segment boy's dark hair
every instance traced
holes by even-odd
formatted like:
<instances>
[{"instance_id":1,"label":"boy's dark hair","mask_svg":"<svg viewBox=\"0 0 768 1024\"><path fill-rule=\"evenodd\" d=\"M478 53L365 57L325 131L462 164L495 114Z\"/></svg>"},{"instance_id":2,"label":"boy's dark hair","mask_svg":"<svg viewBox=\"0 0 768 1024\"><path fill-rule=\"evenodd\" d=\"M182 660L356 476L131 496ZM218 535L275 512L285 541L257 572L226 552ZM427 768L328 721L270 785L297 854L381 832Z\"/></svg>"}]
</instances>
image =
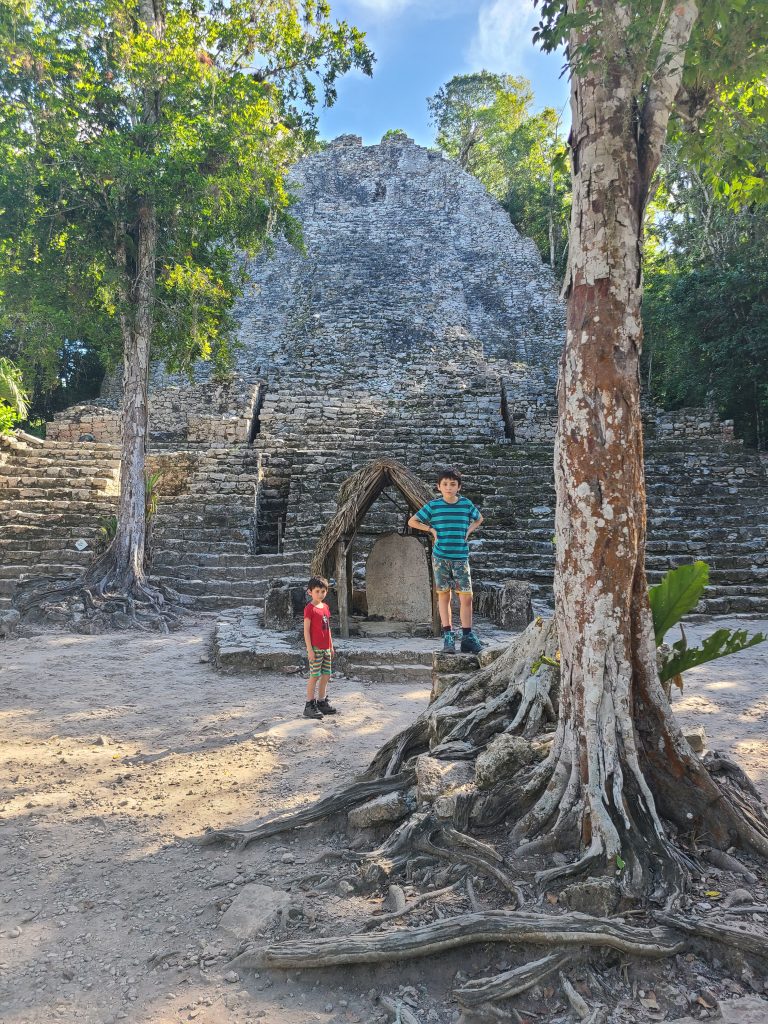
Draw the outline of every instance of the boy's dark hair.
<instances>
[{"instance_id":1,"label":"boy's dark hair","mask_svg":"<svg viewBox=\"0 0 768 1024\"><path fill-rule=\"evenodd\" d=\"M437 485L444 479L451 479L456 481L461 487L462 481L462 475L460 471L454 467L449 466L439 470L437 474Z\"/></svg>"},{"instance_id":2,"label":"boy's dark hair","mask_svg":"<svg viewBox=\"0 0 768 1024\"><path fill-rule=\"evenodd\" d=\"M326 578L318 576L314 576L309 579L307 586L308 591L319 587L328 590L329 588L329 583Z\"/></svg>"}]
</instances>

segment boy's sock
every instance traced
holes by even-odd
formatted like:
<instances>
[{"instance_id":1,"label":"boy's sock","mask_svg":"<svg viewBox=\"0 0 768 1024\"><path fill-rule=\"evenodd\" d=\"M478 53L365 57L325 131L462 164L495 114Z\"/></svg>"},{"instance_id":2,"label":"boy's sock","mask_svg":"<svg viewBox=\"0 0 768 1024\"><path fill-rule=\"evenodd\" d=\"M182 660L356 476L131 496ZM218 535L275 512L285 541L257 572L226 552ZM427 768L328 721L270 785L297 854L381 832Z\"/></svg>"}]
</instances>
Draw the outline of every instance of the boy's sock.
<instances>
[{"instance_id":1,"label":"boy's sock","mask_svg":"<svg viewBox=\"0 0 768 1024\"><path fill-rule=\"evenodd\" d=\"M452 628L453 627L444 625L440 628L442 628L442 634L445 635L452 632Z\"/></svg>"},{"instance_id":2,"label":"boy's sock","mask_svg":"<svg viewBox=\"0 0 768 1024\"><path fill-rule=\"evenodd\" d=\"M462 627L462 633L463 637L465 637L469 636L472 631L472 627Z\"/></svg>"}]
</instances>

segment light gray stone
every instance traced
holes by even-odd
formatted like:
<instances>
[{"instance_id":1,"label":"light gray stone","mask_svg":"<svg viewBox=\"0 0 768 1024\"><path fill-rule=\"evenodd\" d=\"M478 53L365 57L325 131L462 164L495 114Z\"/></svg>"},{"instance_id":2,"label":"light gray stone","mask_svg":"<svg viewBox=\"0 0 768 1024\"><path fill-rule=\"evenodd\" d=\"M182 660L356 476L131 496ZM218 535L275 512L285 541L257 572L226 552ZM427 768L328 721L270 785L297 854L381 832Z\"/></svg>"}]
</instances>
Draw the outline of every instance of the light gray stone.
<instances>
[{"instance_id":1,"label":"light gray stone","mask_svg":"<svg viewBox=\"0 0 768 1024\"><path fill-rule=\"evenodd\" d=\"M470 762L462 761L445 761L423 754L417 758L416 765L417 795L419 803L431 803L440 796L460 787L473 783L474 779L474 771Z\"/></svg>"},{"instance_id":2,"label":"light gray stone","mask_svg":"<svg viewBox=\"0 0 768 1024\"><path fill-rule=\"evenodd\" d=\"M348 824L351 828L360 829L376 826L383 823L399 821L413 810L415 806L415 796L410 790L409 793L395 792L383 795L350 810L348 814Z\"/></svg>"},{"instance_id":3,"label":"light gray stone","mask_svg":"<svg viewBox=\"0 0 768 1024\"><path fill-rule=\"evenodd\" d=\"M520 769L528 765L534 760L536 755L530 742L522 737L504 734L495 737L485 750L478 757L475 764L475 782L479 790L488 790L498 782L514 778Z\"/></svg>"},{"instance_id":4,"label":"light gray stone","mask_svg":"<svg viewBox=\"0 0 768 1024\"><path fill-rule=\"evenodd\" d=\"M416 537L402 536L396 533L389 533L379 538L373 546L366 563L366 585L368 614L398 621L415 622L430 622L432 617L432 606L428 564L425 548Z\"/></svg>"},{"instance_id":5,"label":"light gray stone","mask_svg":"<svg viewBox=\"0 0 768 1024\"><path fill-rule=\"evenodd\" d=\"M292 904L292 897L287 893L255 882L242 887L219 923L219 932L223 940L238 943L248 941L268 931L277 921L282 911L287 912Z\"/></svg>"},{"instance_id":6,"label":"light gray stone","mask_svg":"<svg viewBox=\"0 0 768 1024\"><path fill-rule=\"evenodd\" d=\"M17 609L10 609L0 614L0 636L7 638L13 636L19 624L21 616Z\"/></svg>"},{"instance_id":7,"label":"light gray stone","mask_svg":"<svg viewBox=\"0 0 768 1024\"><path fill-rule=\"evenodd\" d=\"M683 728L684 737L693 751L698 754L703 752L706 747L706 732L703 725L699 724Z\"/></svg>"}]
</instances>

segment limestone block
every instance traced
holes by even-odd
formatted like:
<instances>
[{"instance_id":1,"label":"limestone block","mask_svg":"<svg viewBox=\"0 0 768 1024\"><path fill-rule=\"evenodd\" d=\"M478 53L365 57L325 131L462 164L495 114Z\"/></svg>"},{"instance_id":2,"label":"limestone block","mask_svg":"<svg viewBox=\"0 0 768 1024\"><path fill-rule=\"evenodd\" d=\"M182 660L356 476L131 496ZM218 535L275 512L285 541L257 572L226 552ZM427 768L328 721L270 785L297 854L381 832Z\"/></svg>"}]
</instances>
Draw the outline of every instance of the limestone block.
<instances>
[{"instance_id":1,"label":"limestone block","mask_svg":"<svg viewBox=\"0 0 768 1024\"><path fill-rule=\"evenodd\" d=\"M535 756L531 743L522 737L506 734L502 734L495 737L485 750L478 756L475 766L475 781L478 788L482 790L490 789L498 782L514 778L522 768L530 764Z\"/></svg>"},{"instance_id":2,"label":"limestone block","mask_svg":"<svg viewBox=\"0 0 768 1024\"><path fill-rule=\"evenodd\" d=\"M509 580L501 584L481 584L476 589L474 603L475 610L480 614L487 616L494 624L504 629L515 630L523 630L533 619L531 585L525 580Z\"/></svg>"},{"instance_id":3,"label":"limestone block","mask_svg":"<svg viewBox=\"0 0 768 1024\"><path fill-rule=\"evenodd\" d=\"M348 825L354 829L361 829L376 826L383 823L399 821L410 813L416 806L415 791L411 790L407 793L397 792L385 794L349 811L348 816Z\"/></svg>"},{"instance_id":4,"label":"limestone block","mask_svg":"<svg viewBox=\"0 0 768 1024\"><path fill-rule=\"evenodd\" d=\"M21 617L19 611L15 609L10 609L0 614L0 636L7 638L11 637L15 632Z\"/></svg>"},{"instance_id":5,"label":"limestone block","mask_svg":"<svg viewBox=\"0 0 768 1024\"><path fill-rule=\"evenodd\" d=\"M431 803L438 797L460 787L470 784L474 781L474 774L472 764L466 761L446 761L433 758L425 753L417 757L416 766L417 794L419 803Z\"/></svg>"},{"instance_id":6,"label":"limestone block","mask_svg":"<svg viewBox=\"0 0 768 1024\"><path fill-rule=\"evenodd\" d=\"M366 583L368 614L386 619L413 622L429 622L432 617L432 606L426 550L417 538L402 536L396 533L389 533L378 539L371 550L366 565Z\"/></svg>"},{"instance_id":7,"label":"limestone block","mask_svg":"<svg viewBox=\"0 0 768 1024\"><path fill-rule=\"evenodd\" d=\"M703 725L698 724L693 726L683 728L683 733L684 737L693 751L698 754L703 752L706 746L706 733Z\"/></svg>"},{"instance_id":8,"label":"limestone block","mask_svg":"<svg viewBox=\"0 0 768 1024\"><path fill-rule=\"evenodd\" d=\"M218 931L223 940L238 944L249 941L266 932L278 921L281 912L288 912L292 904L292 897L286 892L253 882L243 887L219 922Z\"/></svg>"},{"instance_id":9,"label":"limestone block","mask_svg":"<svg viewBox=\"0 0 768 1024\"><path fill-rule=\"evenodd\" d=\"M305 584L295 580L281 580L271 585L266 595L264 609L264 622L265 628L279 630L291 630L295 628L297 621L302 615L307 600Z\"/></svg>"},{"instance_id":10,"label":"limestone block","mask_svg":"<svg viewBox=\"0 0 768 1024\"><path fill-rule=\"evenodd\" d=\"M618 882L614 879L605 878L601 879L591 879L570 885L562 890L560 900L569 910L603 917L607 917L616 910L620 895Z\"/></svg>"}]
</instances>

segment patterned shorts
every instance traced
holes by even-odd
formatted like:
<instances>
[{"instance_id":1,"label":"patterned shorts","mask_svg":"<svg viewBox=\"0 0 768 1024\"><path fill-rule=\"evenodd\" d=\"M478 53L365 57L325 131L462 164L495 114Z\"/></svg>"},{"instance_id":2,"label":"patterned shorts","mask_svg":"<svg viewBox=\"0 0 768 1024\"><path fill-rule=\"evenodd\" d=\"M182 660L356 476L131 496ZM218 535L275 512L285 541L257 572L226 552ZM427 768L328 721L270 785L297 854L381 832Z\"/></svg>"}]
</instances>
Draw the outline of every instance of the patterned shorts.
<instances>
[{"instance_id":1,"label":"patterned shorts","mask_svg":"<svg viewBox=\"0 0 768 1024\"><path fill-rule=\"evenodd\" d=\"M468 559L454 559L442 558L433 556L432 561L436 592L443 593L455 589L457 593L472 593L472 584Z\"/></svg>"},{"instance_id":2,"label":"patterned shorts","mask_svg":"<svg viewBox=\"0 0 768 1024\"><path fill-rule=\"evenodd\" d=\"M330 649L322 649L313 646L314 657L310 662L310 678L319 678L322 676L330 676L332 668L332 654Z\"/></svg>"}]
</instances>

